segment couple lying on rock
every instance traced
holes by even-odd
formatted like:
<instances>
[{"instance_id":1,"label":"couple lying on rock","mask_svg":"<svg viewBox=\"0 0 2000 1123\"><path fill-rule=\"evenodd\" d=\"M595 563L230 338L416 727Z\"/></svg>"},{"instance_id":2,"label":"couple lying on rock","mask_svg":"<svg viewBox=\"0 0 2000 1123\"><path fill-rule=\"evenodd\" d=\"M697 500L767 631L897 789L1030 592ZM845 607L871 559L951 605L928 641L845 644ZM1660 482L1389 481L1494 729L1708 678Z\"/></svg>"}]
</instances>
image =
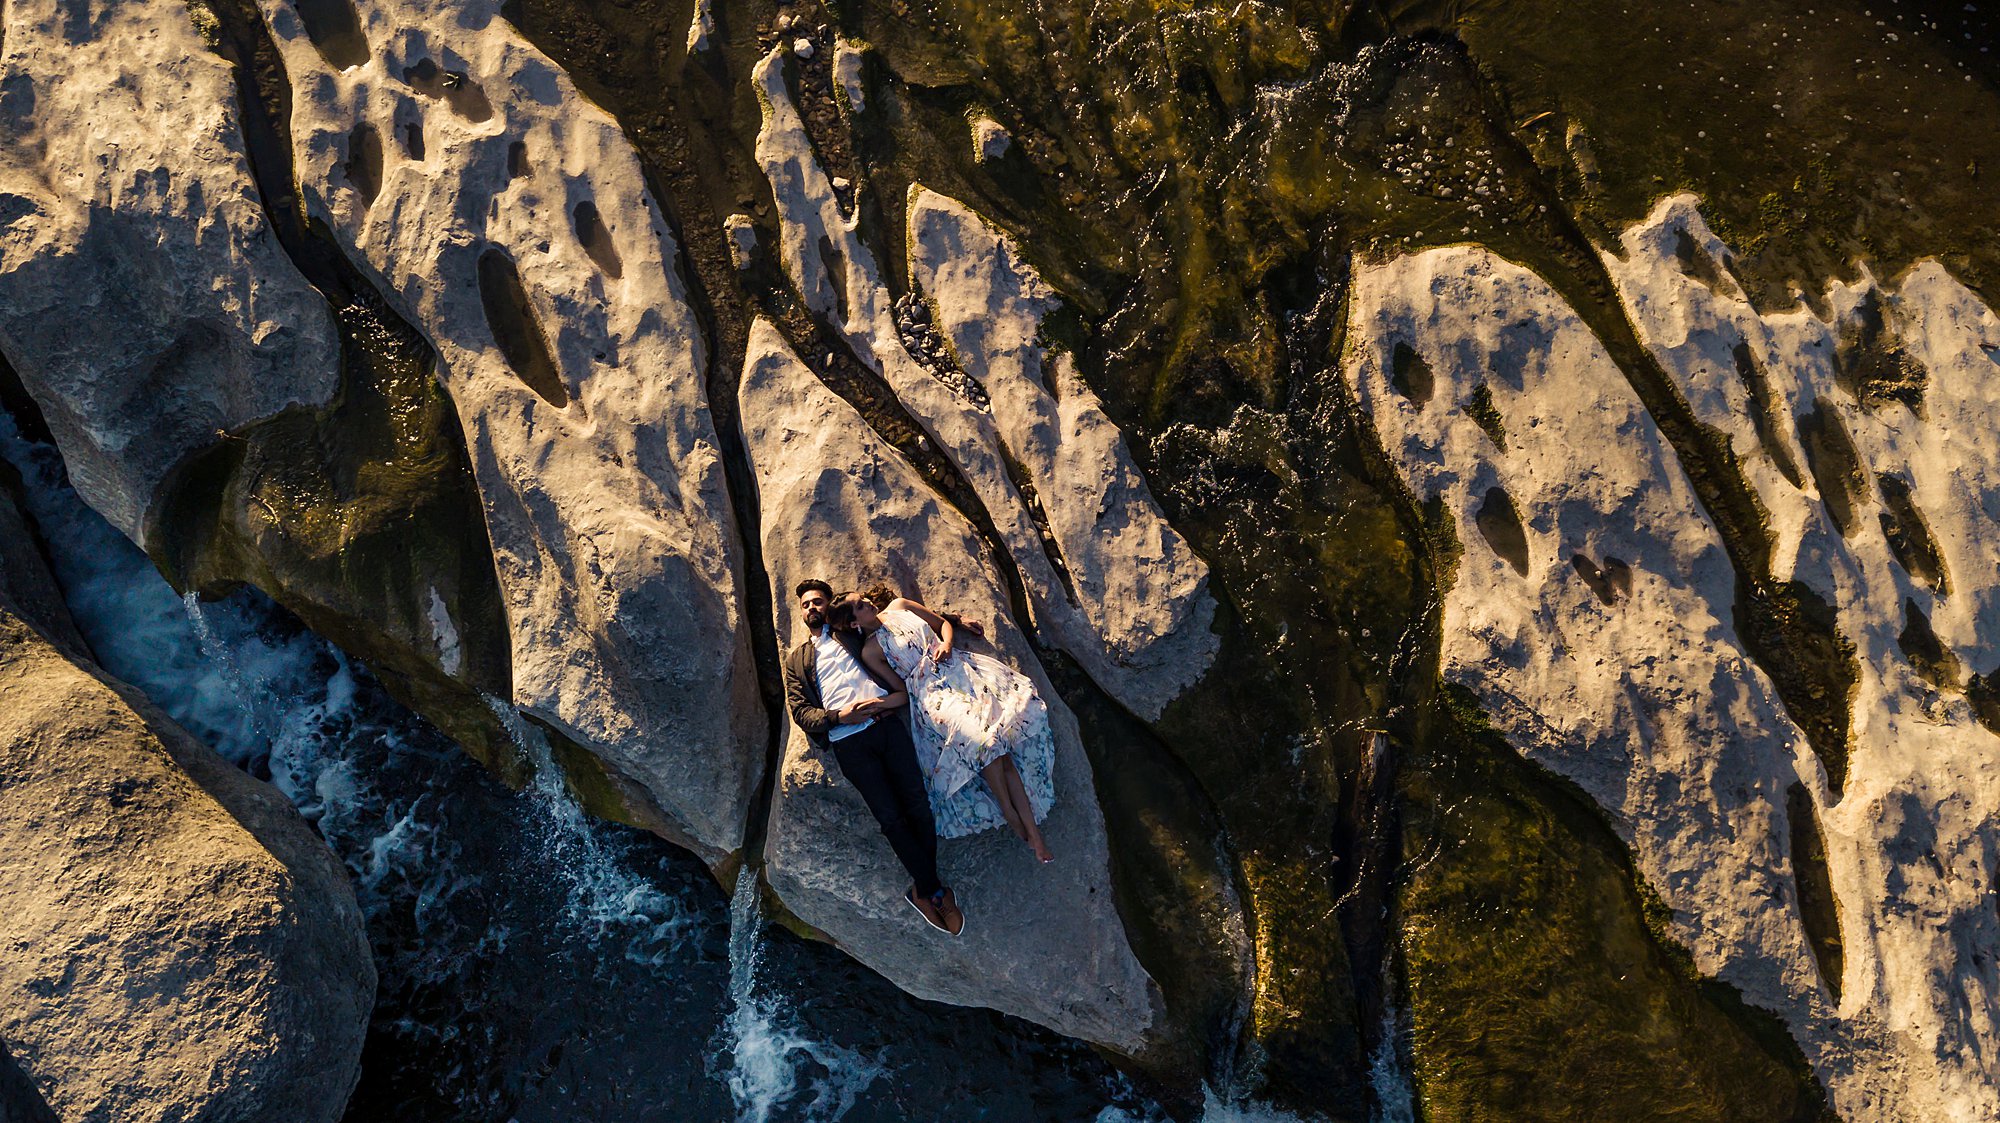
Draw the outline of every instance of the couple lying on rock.
<instances>
[{"instance_id":1,"label":"couple lying on rock","mask_svg":"<svg viewBox=\"0 0 2000 1123\"><path fill-rule=\"evenodd\" d=\"M794 592L809 637L788 655L783 666L790 717L820 754L831 752L843 776L859 791L913 882L904 896L930 925L956 936L965 923L952 891L939 881L936 838L959 837L1005 824L1045 863L1054 860L1037 826L1053 804L1053 738L1047 708L1030 680L992 656L955 650L954 639L962 631L983 637L979 622L941 614L880 586L836 597L826 581L800 581Z\"/></svg>"}]
</instances>

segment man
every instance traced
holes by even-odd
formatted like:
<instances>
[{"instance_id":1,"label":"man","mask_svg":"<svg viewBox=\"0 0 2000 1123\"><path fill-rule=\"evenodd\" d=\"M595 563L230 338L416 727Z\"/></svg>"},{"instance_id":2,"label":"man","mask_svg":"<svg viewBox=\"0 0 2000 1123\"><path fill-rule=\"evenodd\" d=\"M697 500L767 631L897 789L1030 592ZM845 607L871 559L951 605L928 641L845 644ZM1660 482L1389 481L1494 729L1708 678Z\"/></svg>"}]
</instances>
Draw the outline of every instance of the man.
<instances>
[{"instance_id":1,"label":"man","mask_svg":"<svg viewBox=\"0 0 2000 1123\"><path fill-rule=\"evenodd\" d=\"M914 880L904 897L932 927L956 937L965 922L951 890L941 884L936 865L937 841L932 811L902 709L908 696L875 679L869 669L827 628L826 617L834 595L827 582L811 578L796 585L795 598L809 637L790 652L783 663L787 705L791 718L822 757L831 750L843 776L859 791L894 852Z\"/></svg>"}]
</instances>

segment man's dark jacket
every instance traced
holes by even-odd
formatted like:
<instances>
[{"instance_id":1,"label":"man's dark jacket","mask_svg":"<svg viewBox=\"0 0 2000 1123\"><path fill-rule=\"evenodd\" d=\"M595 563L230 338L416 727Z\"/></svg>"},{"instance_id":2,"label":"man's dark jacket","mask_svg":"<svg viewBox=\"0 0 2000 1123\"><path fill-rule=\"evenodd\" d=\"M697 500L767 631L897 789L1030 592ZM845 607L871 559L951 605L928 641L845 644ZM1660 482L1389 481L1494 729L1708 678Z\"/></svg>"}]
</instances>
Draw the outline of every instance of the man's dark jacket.
<instances>
[{"instance_id":1,"label":"man's dark jacket","mask_svg":"<svg viewBox=\"0 0 2000 1123\"><path fill-rule=\"evenodd\" d=\"M788 654L783 665L787 707L793 721L805 734L815 751L826 752L830 747L829 732L840 724L834 712L824 707L817 671L816 650L812 639L808 638ZM856 655L856 659L866 674L885 690L894 692L894 687L884 681ZM888 714L877 720L903 720L902 714Z\"/></svg>"}]
</instances>

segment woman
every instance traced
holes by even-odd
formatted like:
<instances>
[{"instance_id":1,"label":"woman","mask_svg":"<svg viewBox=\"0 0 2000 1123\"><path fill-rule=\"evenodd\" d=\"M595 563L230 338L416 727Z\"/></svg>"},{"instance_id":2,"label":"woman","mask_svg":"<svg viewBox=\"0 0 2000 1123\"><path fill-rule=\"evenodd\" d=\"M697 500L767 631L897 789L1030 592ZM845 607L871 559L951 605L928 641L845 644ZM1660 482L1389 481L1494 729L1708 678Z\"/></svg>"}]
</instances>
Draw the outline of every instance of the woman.
<instances>
[{"instance_id":1,"label":"woman","mask_svg":"<svg viewBox=\"0 0 2000 1123\"><path fill-rule=\"evenodd\" d=\"M941 837L958 837L1005 824L1045 863L1055 859L1037 827L1053 803L1053 738L1047 709L1030 680L989 655L953 650L954 624L923 605L878 586L836 603L827 618L833 628L863 637L858 657L891 685L908 689L913 738ZM969 783L975 776L985 779L984 785Z\"/></svg>"}]
</instances>

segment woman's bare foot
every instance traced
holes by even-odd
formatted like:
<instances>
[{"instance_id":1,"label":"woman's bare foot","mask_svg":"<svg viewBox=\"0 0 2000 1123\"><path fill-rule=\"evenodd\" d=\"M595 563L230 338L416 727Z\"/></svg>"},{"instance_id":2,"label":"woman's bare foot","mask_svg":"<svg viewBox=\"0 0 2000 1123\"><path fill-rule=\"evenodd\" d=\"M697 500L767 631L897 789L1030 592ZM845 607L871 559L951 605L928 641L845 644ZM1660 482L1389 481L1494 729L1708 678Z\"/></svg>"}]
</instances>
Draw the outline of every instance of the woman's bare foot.
<instances>
[{"instance_id":1,"label":"woman's bare foot","mask_svg":"<svg viewBox=\"0 0 2000 1123\"><path fill-rule=\"evenodd\" d=\"M1043 864L1050 864L1056 858L1037 829L1026 841L1027 841L1039 861Z\"/></svg>"}]
</instances>

